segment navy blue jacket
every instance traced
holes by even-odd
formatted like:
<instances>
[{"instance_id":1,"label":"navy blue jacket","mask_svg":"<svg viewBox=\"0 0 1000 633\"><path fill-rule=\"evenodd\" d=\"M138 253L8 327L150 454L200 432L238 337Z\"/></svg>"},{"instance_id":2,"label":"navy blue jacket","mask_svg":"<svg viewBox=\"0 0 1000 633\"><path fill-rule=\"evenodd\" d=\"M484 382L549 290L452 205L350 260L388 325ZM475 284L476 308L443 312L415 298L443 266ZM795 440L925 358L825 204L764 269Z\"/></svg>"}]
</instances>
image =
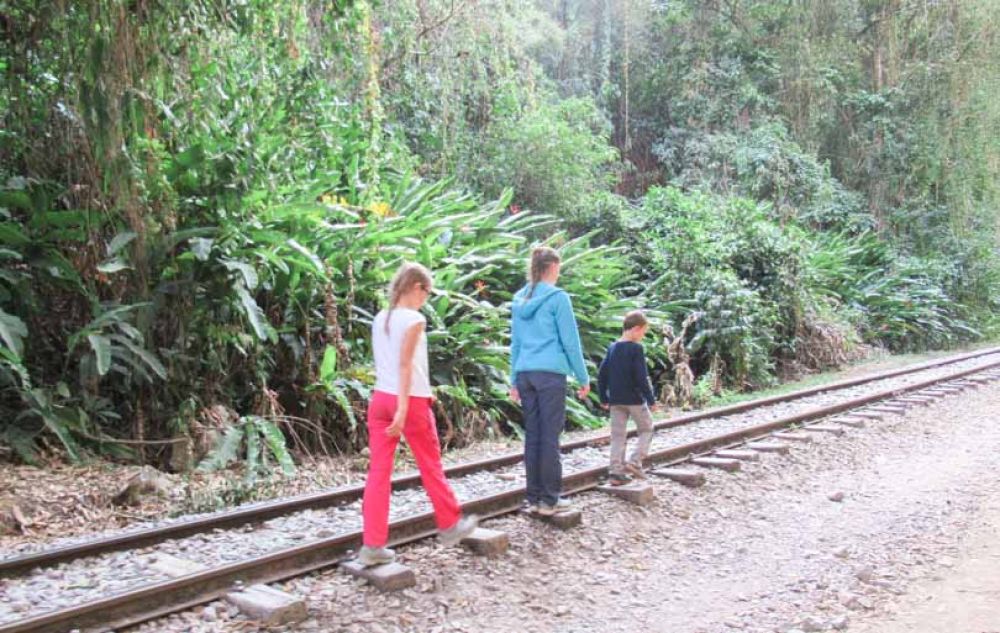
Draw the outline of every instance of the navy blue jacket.
<instances>
[{"instance_id":1,"label":"navy blue jacket","mask_svg":"<svg viewBox=\"0 0 1000 633\"><path fill-rule=\"evenodd\" d=\"M606 355L599 368L598 381L599 398L602 404L621 405L636 405L644 403L651 406L656 402L650 384L643 347L641 344L629 341L616 341L608 349Z\"/></svg>"}]
</instances>

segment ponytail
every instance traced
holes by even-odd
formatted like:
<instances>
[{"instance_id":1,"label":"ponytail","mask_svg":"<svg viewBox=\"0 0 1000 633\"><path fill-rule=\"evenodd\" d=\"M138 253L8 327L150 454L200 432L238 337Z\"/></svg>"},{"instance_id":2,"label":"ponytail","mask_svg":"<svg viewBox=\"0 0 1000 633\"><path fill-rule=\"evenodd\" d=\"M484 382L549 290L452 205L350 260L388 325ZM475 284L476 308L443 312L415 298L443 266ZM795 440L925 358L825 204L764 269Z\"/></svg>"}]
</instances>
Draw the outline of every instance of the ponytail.
<instances>
[{"instance_id":1,"label":"ponytail","mask_svg":"<svg viewBox=\"0 0 1000 633\"><path fill-rule=\"evenodd\" d=\"M402 296L417 285L423 285L429 291L432 285L432 279L430 271L421 264L412 262L404 262L398 269L390 283L388 290L389 300L389 306L387 310L384 328L388 336L390 329L390 317Z\"/></svg>"},{"instance_id":2,"label":"ponytail","mask_svg":"<svg viewBox=\"0 0 1000 633\"><path fill-rule=\"evenodd\" d=\"M531 298L536 285L540 282L542 278L548 271L552 265L559 263L561 259L557 251L549 247L536 247L532 252L529 266L528 277L530 285L527 298Z\"/></svg>"}]
</instances>

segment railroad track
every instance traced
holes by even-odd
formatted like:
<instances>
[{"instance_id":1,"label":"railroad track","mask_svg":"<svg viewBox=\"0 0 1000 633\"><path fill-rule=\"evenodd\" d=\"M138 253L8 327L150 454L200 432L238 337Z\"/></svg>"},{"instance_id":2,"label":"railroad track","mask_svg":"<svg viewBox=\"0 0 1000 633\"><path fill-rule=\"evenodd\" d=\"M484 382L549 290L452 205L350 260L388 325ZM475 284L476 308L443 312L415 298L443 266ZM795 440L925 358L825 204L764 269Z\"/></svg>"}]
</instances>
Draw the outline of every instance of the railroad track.
<instances>
[{"instance_id":1,"label":"railroad track","mask_svg":"<svg viewBox=\"0 0 1000 633\"><path fill-rule=\"evenodd\" d=\"M348 486L334 490L264 503L203 517L57 547L0 560L0 616L0 633L16 633L119 628L214 600L231 591L234 585L276 582L338 563L360 544L360 486ZM798 426L815 425L832 416L868 407L867 417L876 417L872 406L888 402L900 407L958 392L987 380L1000 379L1000 347L850 380L659 421L649 462L660 466L678 464ZM511 453L446 469L467 512L487 518L518 510L524 495L519 454ZM433 519L414 473L395 478L390 543L398 545L435 534ZM605 434L564 444L564 489L570 494L598 487L606 473L607 457L601 447L609 440ZM172 557L192 559L197 567L177 578L155 571L156 561ZM12 595L22 600L5 613Z\"/></svg>"}]
</instances>

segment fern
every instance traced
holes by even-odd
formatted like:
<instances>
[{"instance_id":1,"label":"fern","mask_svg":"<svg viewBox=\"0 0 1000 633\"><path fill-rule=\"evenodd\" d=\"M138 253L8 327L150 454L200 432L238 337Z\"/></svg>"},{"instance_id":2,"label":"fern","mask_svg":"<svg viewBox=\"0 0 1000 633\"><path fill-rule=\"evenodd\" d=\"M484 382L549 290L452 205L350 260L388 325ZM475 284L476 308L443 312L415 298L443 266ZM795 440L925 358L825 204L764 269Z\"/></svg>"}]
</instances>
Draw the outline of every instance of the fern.
<instances>
[{"instance_id":1,"label":"fern","mask_svg":"<svg viewBox=\"0 0 1000 633\"><path fill-rule=\"evenodd\" d=\"M277 424L273 421L259 416L245 416L228 429L221 440L199 464L198 469L204 472L214 472L225 468L238 461L242 454L246 484L254 484L260 475L270 475L269 458L273 458L285 475L295 474L294 462L287 448L284 436Z\"/></svg>"},{"instance_id":2,"label":"fern","mask_svg":"<svg viewBox=\"0 0 1000 633\"><path fill-rule=\"evenodd\" d=\"M284 474L291 475L295 473L295 466L290 454L286 447L284 435L275 423L269 420L261 418L256 418L255 422L257 427L263 436L271 453L275 458L280 466Z\"/></svg>"},{"instance_id":3,"label":"fern","mask_svg":"<svg viewBox=\"0 0 1000 633\"><path fill-rule=\"evenodd\" d=\"M228 429L219 444L212 450L208 454L198 466L199 470L210 472L216 471L224 468L237 459L240 447L245 434L245 429L243 424L233 426Z\"/></svg>"}]
</instances>

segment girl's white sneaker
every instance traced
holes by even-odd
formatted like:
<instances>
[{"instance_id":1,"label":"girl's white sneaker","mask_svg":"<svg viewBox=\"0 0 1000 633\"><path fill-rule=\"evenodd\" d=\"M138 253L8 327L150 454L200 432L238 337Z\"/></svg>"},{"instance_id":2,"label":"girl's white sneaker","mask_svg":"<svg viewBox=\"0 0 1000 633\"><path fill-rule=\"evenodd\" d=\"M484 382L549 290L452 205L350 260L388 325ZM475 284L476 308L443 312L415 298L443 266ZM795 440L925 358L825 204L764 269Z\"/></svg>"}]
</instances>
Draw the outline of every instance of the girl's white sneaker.
<instances>
[{"instance_id":1,"label":"girl's white sneaker","mask_svg":"<svg viewBox=\"0 0 1000 633\"><path fill-rule=\"evenodd\" d=\"M363 546L359 552L356 560L366 567L390 563L394 561L395 555L395 551L386 547L375 547Z\"/></svg>"},{"instance_id":2,"label":"girl's white sneaker","mask_svg":"<svg viewBox=\"0 0 1000 633\"><path fill-rule=\"evenodd\" d=\"M439 539L442 544L449 547L458 544L461 540L469 535L477 527L479 520L478 516L474 515L461 517L454 526L440 532Z\"/></svg>"}]
</instances>

